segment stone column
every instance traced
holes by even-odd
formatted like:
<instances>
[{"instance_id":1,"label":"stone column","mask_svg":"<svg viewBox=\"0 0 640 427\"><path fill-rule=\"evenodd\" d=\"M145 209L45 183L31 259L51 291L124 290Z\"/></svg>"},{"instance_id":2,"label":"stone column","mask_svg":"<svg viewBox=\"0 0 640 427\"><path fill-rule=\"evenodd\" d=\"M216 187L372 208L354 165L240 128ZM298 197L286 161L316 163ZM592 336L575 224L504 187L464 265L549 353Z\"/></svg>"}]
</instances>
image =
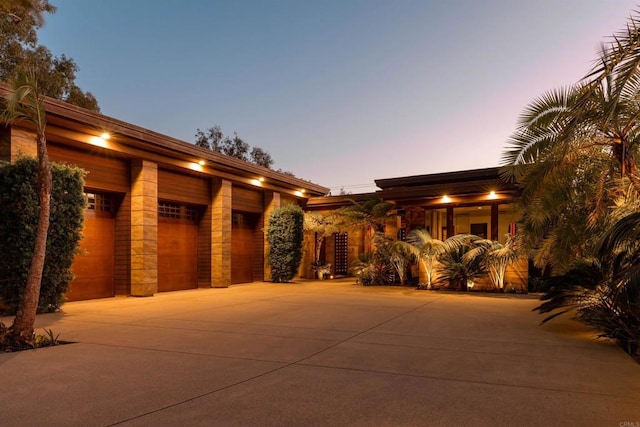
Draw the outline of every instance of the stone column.
<instances>
[{"instance_id":1,"label":"stone column","mask_svg":"<svg viewBox=\"0 0 640 427\"><path fill-rule=\"evenodd\" d=\"M158 209L157 194L158 172L156 163L143 160L134 160L131 164L131 176L132 180L131 193L131 296L151 296L158 291L157 285L158 281L157 270L157 213Z\"/></svg>"},{"instance_id":2,"label":"stone column","mask_svg":"<svg viewBox=\"0 0 640 427\"><path fill-rule=\"evenodd\" d=\"M211 227L211 275L212 287L228 287L231 283L231 255L232 233L232 181L224 180L212 182Z\"/></svg>"},{"instance_id":3,"label":"stone column","mask_svg":"<svg viewBox=\"0 0 640 427\"><path fill-rule=\"evenodd\" d=\"M29 131L7 126L6 127L0 126L0 160L7 161L13 163L21 157L37 157L37 135L33 132Z\"/></svg>"},{"instance_id":4,"label":"stone column","mask_svg":"<svg viewBox=\"0 0 640 427\"><path fill-rule=\"evenodd\" d=\"M268 226L269 218L273 211L277 209L281 206L281 198L279 192L273 192L269 193L265 192L264 201L263 226L264 230ZM271 280L271 269L268 263L268 244L265 232L264 247L264 280L267 281Z\"/></svg>"}]
</instances>

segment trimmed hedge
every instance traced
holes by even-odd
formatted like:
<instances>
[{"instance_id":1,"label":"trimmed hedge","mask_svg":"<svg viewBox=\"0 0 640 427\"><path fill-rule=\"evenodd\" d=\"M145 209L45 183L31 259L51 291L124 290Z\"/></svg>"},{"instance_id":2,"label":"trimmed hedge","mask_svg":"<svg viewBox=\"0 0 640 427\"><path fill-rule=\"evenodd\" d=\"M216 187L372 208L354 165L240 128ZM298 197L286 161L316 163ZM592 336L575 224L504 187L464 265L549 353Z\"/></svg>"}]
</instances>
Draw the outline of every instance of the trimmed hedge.
<instances>
[{"instance_id":1,"label":"trimmed hedge","mask_svg":"<svg viewBox=\"0 0 640 427\"><path fill-rule=\"evenodd\" d=\"M273 211L269 218L267 233L267 239L269 247L268 252L268 262L271 267L271 279L275 282L287 282L296 276L302 259L302 248L304 235L304 213L301 208L296 205L285 205Z\"/></svg>"},{"instance_id":2,"label":"trimmed hedge","mask_svg":"<svg viewBox=\"0 0 640 427\"><path fill-rule=\"evenodd\" d=\"M38 160L31 158L23 158L12 164L0 162L0 297L14 314L21 302L32 256L39 212L39 201L37 179ZM64 301L64 295L72 278L71 266L75 255L78 251L86 203L83 191L84 183L84 171L78 168L52 163L52 188L50 222L47 241L47 247L38 309L38 313L56 311Z\"/></svg>"}]
</instances>

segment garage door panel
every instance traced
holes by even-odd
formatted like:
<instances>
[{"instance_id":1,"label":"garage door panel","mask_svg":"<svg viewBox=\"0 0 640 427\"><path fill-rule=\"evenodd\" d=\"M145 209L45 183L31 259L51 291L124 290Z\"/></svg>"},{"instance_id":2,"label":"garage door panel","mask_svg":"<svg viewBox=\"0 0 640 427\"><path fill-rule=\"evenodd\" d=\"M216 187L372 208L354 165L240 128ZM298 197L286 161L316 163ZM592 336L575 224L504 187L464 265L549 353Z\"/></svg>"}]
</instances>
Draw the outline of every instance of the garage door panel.
<instances>
[{"instance_id":1,"label":"garage door panel","mask_svg":"<svg viewBox=\"0 0 640 427\"><path fill-rule=\"evenodd\" d=\"M112 297L114 293L114 219L110 216L97 216L95 211L87 210L85 215L83 231L83 238L80 243L81 252L75 256L72 268L75 277L70 284L69 290L66 294L67 301L74 301L90 299Z\"/></svg>"},{"instance_id":2,"label":"garage door panel","mask_svg":"<svg viewBox=\"0 0 640 427\"><path fill-rule=\"evenodd\" d=\"M197 288L197 247L198 231L197 222L178 219L159 218L158 223L158 292L164 292Z\"/></svg>"}]
</instances>

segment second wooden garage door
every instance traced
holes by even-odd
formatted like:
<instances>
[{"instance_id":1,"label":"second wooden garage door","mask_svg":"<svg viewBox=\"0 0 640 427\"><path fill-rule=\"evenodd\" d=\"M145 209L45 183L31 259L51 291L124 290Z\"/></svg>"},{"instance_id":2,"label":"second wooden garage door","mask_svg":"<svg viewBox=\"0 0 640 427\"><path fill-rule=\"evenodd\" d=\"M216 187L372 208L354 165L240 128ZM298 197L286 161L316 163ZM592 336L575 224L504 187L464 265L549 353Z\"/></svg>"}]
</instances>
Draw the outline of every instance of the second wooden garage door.
<instances>
[{"instance_id":1,"label":"second wooden garage door","mask_svg":"<svg viewBox=\"0 0 640 427\"><path fill-rule=\"evenodd\" d=\"M163 292L197 288L197 250L198 228L195 208L180 204L160 202L158 220L158 291Z\"/></svg>"}]
</instances>

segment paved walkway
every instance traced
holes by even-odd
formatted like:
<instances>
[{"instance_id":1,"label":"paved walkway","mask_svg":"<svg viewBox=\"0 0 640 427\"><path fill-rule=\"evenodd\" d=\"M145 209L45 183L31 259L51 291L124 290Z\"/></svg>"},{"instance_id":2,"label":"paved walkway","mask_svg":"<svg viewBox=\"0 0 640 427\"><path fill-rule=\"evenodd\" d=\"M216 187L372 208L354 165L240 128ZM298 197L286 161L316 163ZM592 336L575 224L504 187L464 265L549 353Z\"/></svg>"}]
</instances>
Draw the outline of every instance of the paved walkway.
<instances>
[{"instance_id":1,"label":"paved walkway","mask_svg":"<svg viewBox=\"0 0 640 427\"><path fill-rule=\"evenodd\" d=\"M127 298L68 303L62 313L38 316L37 328L50 328L77 344L0 355L0 425L100 426L105 425L255 425L265 426L349 425L382 426L392 425L539 426L640 426L640 366L614 345L595 340L585 327L568 319L538 327L541 317L530 310L539 302L526 296L487 296L434 293L403 288L358 287L347 282L326 281L295 284L258 283L222 289L207 289L161 294L151 298Z\"/></svg>"}]
</instances>

